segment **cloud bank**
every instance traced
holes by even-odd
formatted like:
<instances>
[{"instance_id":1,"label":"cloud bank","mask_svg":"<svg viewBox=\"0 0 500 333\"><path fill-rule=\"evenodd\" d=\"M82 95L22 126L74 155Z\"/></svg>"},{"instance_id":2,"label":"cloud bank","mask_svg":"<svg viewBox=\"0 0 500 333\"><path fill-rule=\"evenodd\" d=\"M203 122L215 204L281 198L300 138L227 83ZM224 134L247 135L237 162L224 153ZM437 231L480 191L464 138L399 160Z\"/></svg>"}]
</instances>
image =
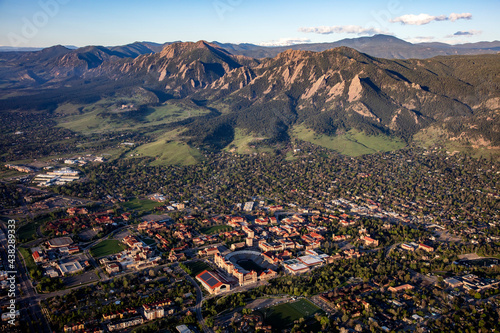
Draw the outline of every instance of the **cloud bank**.
<instances>
[{"instance_id":1,"label":"cloud bank","mask_svg":"<svg viewBox=\"0 0 500 333\"><path fill-rule=\"evenodd\" d=\"M428 24L434 21L449 21L454 22L458 20L464 19L469 20L473 17L471 13L452 13L448 16L444 15L436 16L422 13L418 15L410 14L404 15L390 20L391 23L400 23L404 25L423 25Z\"/></svg>"},{"instance_id":2,"label":"cloud bank","mask_svg":"<svg viewBox=\"0 0 500 333\"><path fill-rule=\"evenodd\" d=\"M277 40L275 40L267 41L259 43L256 45L265 46L289 46L293 45L306 43L310 43L311 41L310 39L302 38L281 38Z\"/></svg>"},{"instance_id":3,"label":"cloud bank","mask_svg":"<svg viewBox=\"0 0 500 333\"><path fill-rule=\"evenodd\" d=\"M387 34L391 34L376 28L365 28L360 26L352 25L347 25L345 26L330 26L308 27L302 27L297 30L300 32L306 33L327 34L341 33L350 34L364 35Z\"/></svg>"}]
</instances>

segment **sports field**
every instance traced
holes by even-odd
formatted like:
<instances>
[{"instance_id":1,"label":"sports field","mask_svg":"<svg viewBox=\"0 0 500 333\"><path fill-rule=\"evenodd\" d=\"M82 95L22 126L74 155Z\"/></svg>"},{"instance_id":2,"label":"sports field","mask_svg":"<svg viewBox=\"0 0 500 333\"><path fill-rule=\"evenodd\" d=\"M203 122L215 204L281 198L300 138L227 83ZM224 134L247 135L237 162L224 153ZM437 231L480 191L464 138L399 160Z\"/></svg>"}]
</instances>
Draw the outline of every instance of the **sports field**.
<instances>
[{"instance_id":1,"label":"sports field","mask_svg":"<svg viewBox=\"0 0 500 333\"><path fill-rule=\"evenodd\" d=\"M210 266L204 262L200 261L195 261L191 262L188 262L184 264L190 271L191 272L188 272L191 276L195 276L204 271L205 270L210 269Z\"/></svg>"},{"instance_id":2,"label":"sports field","mask_svg":"<svg viewBox=\"0 0 500 333\"><path fill-rule=\"evenodd\" d=\"M117 240L104 240L96 245L90 249L90 251L93 257L98 258L120 252L126 249L126 246L119 241Z\"/></svg>"},{"instance_id":3,"label":"sports field","mask_svg":"<svg viewBox=\"0 0 500 333\"><path fill-rule=\"evenodd\" d=\"M140 199L136 198L125 203L121 203L121 206L129 210L134 210L151 211L156 207L160 206L163 204L158 202L157 202L147 199Z\"/></svg>"},{"instance_id":4,"label":"sports field","mask_svg":"<svg viewBox=\"0 0 500 333\"><path fill-rule=\"evenodd\" d=\"M201 230L202 233L208 235L225 231L229 231L233 229L231 226L225 225L217 225L215 226L203 228Z\"/></svg>"},{"instance_id":5,"label":"sports field","mask_svg":"<svg viewBox=\"0 0 500 333\"><path fill-rule=\"evenodd\" d=\"M265 314L266 322L274 327L283 327L287 326L297 320L304 317L308 317L313 315L321 310L315 305L309 301L305 299L301 299L291 303L286 303L275 306L267 309Z\"/></svg>"}]
</instances>

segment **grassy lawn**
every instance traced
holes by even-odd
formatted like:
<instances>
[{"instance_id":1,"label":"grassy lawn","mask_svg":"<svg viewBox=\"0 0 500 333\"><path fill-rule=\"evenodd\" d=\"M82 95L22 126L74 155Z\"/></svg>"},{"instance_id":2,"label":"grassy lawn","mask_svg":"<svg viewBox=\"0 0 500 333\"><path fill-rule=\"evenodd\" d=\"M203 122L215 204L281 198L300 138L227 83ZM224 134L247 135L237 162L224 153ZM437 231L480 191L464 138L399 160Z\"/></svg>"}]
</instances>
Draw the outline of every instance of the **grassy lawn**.
<instances>
[{"instance_id":1,"label":"grassy lawn","mask_svg":"<svg viewBox=\"0 0 500 333\"><path fill-rule=\"evenodd\" d=\"M21 243L36 239L37 234L36 231L38 227L40 224L40 222L30 222L23 225L17 230L17 234L18 238Z\"/></svg>"},{"instance_id":2,"label":"grassy lawn","mask_svg":"<svg viewBox=\"0 0 500 333\"><path fill-rule=\"evenodd\" d=\"M190 275L194 277L205 270L210 269L210 266L204 262L200 261L198 261L194 262L184 263L185 266L190 269L191 273Z\"/></svg>"},{"instance_id":3,"label":"grassy lawn","mask_svg":"<svg viewBox=\"0 0 500 333\"><path fill-rule=\"evenodd\" d=\"M29 249L24 248L22 247L17 248L23 257L27 267L26 267L29 273L32 270L36 270L37 266L33 259L29 250Z\"/></svg>"},{"instance_id":4,"label":"grassy lawn","mask_svg":"<svg viewBox=\"0 0 500 333\"><path fill-rule=\"evenodd\" d=\"M205 228L202 228L201 231L202 233L208 235L221 232L224 231L229 231L233 229L231 226L223 225L218 225L216 226L209 227Z\"/></svg>"},{"instance_id":5,"label":"grassy lawn","mask_svg":"<svg viewBox=\"0 0 500 333\"><path fill-rule=\"evenodd\" d=\"M330 136L318 134L304 126L300 125L295 127L293 130L293 135L297 138L333 150L337 151L345 155L352 156L357 156L379 152L393 151L405 147L406 145L402 140L382 135L374 136L369 136L361 132L355 130L351 130L342 135Z\"/></svg>"},{"instance_id":6,"label":"grassy lawn","mask_svg":"<svg viewBox=\"0 0 500 333\"><path fill-rule=\"evenodd\" d=\"M151 164L154 165L192 165L198 163L203 157L199 150L191 147L185 143L179 140L178 135L184 130L179 129L164 133L157 138L157 140L140 146L131 152L134 156L142 157L146 156L156 158Z\"/></svg>"},{"instance_id":7,"label":"grassy lawn","mask_svg":"<svg viewBox=\"0 0 500 333\"><path fill-rule=\"evenodd\" d=\"M321 310L316 306L307 300L305 299L301 299L295 302L282 304L267 309L265 317L266 317L266 322L270 324L274 327L285 327L289 325L300 318L312 316Z\"/></svg>"},{"instance_id":8,"label":"grassy lawn","mask_svg":"<svg viewBox=\"0 0 500 333\"><path fill-rule=\"evenodd\" d=\"M145 244L149 246L150 245L156 244L156 241L154 239L142 237L141 239Z\"/></svg>"},{"instance_id":9,"label":"grassy lawn","mask_svg":"<svg viewBox=\"0 0 500 333\"><path fill-rule=\"evenodd\" d=\"M122 251L126 249L126 246L119 241L117 240L105 240L92 247L90 251L92 255L96 258L97 258L117 253Z\"/></svg>"},{"instance_id":10,"label":"grassy lawn","mask_svg":"<svg viewBox=\"0 0 500 333\"><path fill-rule=\"evenodd\" d=\"M128 210L135 210L150 211L154 209L154 208L162 205L162 203L161 203L147 199L139 199L137 198L130 201L121 204L122 207Z\"/></svg>"}]
</instances>

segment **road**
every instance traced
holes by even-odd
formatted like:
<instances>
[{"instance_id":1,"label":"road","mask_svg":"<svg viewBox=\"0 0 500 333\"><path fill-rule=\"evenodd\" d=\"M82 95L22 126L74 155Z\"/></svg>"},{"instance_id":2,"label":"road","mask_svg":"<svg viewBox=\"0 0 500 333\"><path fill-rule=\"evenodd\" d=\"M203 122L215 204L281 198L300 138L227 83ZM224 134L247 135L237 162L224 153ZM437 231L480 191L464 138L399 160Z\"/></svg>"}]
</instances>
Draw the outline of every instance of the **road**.
<instances>
[{"instance_id":1,"label":"road","mask_svg":"<svg viewBox=\"0 0 500 333\"><path fill-rule=\"evenodd\" d=\"M175 264L175 269L182 273L185 278L195 287L196 291L196 304L194 308L197 318L198 321L202 327L203 331L203 332L208 333L214 333L213 332L210 328L206 326L202 313L202 304L204 299L202 290L201 289L194 279L183 270L180 266L176 265Z\"/></svg>"},{"instance_id":2,"label":"road","mask_svg":"<svg viewBox=\"0 0 500 333\"><path fill-rule=\"evenodd\" d=\"M16 296L17 306L20 311L20 316L29 329L30 332L50 333L52 332L39 304L38 296L35 289L32 284L27 271L17 251L16 250L15 267L17 269L16 276L16 281L19 286L19 289ZM2 249L2 253L5 255L8 250L7 235L7 228L3 221L0 224L1 233L0 231L0 245Z\"/></svg>"}]
</instances>

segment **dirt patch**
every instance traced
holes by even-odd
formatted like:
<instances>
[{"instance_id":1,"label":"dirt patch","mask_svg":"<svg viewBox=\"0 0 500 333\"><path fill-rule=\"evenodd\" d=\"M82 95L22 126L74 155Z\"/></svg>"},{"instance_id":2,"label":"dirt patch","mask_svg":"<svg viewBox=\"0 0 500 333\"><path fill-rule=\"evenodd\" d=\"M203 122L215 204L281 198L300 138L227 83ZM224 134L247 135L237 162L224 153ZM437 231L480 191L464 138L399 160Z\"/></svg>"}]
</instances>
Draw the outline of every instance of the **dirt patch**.
<instances>
[{"instance_id":1,"label":"dirt patch","mask_svg":"<svg viewBox=\"0 0 500 333\"><path fill-rule=\"evenodd\" d=\"M475 253L472 253L468 254L458 255L458 258L461 259L473 260L483 258L479 256Z\"/></svg>"},{"instance_id":2,"label":"dirt patch","mask_svg":"<svg viewBox=\"0 0 500 333\"><path fill-rule=\"evenodd\" d=\"M257 299L247 305L246 308L250 308L251 309L256 310L269 307L275 305L282 303L288 302L290 299L290 297L284 297L280 298L267 298Z\"/></svg>"}]
</instances>

